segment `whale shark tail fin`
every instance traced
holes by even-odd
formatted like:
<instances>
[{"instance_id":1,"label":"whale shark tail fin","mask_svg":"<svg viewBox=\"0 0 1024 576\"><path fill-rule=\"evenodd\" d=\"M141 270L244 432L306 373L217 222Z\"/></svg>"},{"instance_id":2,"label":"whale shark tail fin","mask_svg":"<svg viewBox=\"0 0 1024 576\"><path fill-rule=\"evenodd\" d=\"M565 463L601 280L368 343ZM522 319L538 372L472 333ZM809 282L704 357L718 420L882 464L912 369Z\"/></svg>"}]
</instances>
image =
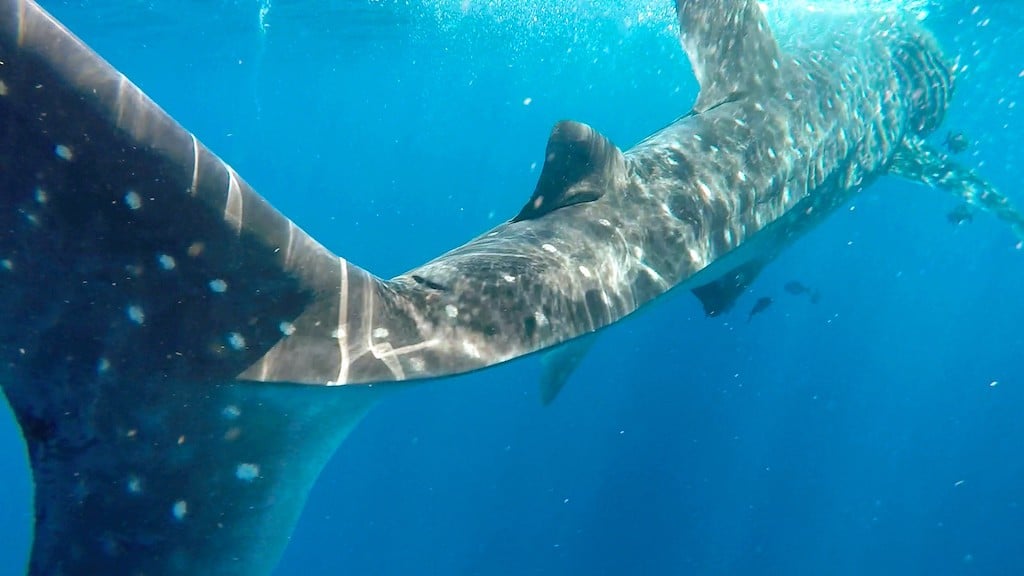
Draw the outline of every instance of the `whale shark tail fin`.
<instances>
[{"instance_id":1,"label":"whale shark tail fin","mask_svg":"<svg viewBox=\"0 0 1024 576\"><path fill-rule=\"evenodd\" d=\"M116 71L29 0L0 0L0 319L0 383L24 434L35 487L35 529L30 574L267 574L272 570L321 466L381 392L381 387L336 389L291 383L322 384L338 378L339 339L305 337L315 330L313 318L338 318L342 291L357 302L368 291L383 290L383 283L330 253L263 201L246 183Z\"/></svg>"},{"instance_id":2,"label":"whale shark tail fin","mask_svg":"<svg viewBox=\"0 0 1024 576\"><path fill-rule=\"evenodd\" d=\"M899 146L888 168L890 174L927 185L947 192L965 202L967 206L990 213L1009 225L1019 242L1024 243L1024 214L1014 207L1010 200L985 179L917 136L908 136Z\"/></svg>"}]
</instances>

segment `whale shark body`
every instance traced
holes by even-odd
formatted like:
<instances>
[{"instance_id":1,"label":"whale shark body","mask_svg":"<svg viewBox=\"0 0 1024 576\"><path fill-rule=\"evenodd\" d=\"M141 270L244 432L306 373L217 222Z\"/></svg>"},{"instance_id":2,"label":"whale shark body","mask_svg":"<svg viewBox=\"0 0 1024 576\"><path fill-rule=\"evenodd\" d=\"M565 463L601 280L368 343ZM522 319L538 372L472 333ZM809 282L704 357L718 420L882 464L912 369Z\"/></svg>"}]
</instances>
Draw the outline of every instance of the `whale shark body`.
<instances>
[{"instance_id":1,"label":"whale shark body","mask_svg":"<svg viewBox=\"0 0 1024 576\"><path fill-rule=\"evenodd\" d=\"M895 174L944 189L1008 221L1021 236L1024 220L986 181L934 150L923 138L940 125L953 91L953 69L927 31L891 14L852 21L799 45L780 47L754 0L678 0L680 40L702 89L691 111L625 152L588 125L566 121L553 128L537 189L514 218L449 253L392 280L383 280L331 253L258 196L245 181L120 74L30 0L0 0L0 351L0 381L25 437L35 485L35 527L30 574L266 574L273 570L321 467L371 405L396 386L360 386L440 377L476 370L539 351L562 348L570 365L553 356L550 401L597 332L678 286L694 291L710 315L724 311L783 248L881 175Z\"/></svg>"}]
</instances>

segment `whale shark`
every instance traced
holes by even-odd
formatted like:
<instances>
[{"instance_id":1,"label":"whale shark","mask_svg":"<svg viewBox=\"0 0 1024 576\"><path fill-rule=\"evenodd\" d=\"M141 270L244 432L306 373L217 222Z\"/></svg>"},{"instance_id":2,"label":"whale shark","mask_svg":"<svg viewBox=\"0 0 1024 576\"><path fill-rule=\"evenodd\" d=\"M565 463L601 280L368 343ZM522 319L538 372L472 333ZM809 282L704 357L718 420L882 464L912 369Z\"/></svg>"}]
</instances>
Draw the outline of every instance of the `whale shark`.
<instances>
[{"instance_id":1,"label":"whale shark","mask_svg":"<svg viewBox=\"0 0 1024 576\"><path fill-rule=\"evenodd\" d=\"M689 111L625 151L588 124L563 120L552 129L538 182L528 201L507 222L407 273L385 280L333 253L268 204L227 164L32 0L0 0L0 330L0 384L23 433L34 482L34 535L29 574L267 574L273 571L321 468L371 406L407 383L474 371L542 351L554 351L544 400L551 401L598 333L673 290L690 290L712 315L725 311L778 253L878 178L890 174L944 190L1008 222L1024 238L1024 218L985 180L935 149L925 138L940 126L953 93L955 68L921 24L893 14L854 18L792 45L780 45L755 0L677 0L679 39L701 88Z\"/></svg>"}]
</instances>

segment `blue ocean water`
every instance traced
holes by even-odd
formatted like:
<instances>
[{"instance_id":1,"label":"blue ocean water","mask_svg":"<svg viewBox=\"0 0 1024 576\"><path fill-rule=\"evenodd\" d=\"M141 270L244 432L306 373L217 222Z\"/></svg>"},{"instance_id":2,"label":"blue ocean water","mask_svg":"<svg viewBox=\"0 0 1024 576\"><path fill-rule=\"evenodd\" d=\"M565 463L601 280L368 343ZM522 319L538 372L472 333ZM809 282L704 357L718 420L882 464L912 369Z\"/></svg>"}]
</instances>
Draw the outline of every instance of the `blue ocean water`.
<instances>
[{"instance_id":1,"label":"blue ocean water","mask_svg":"<svg viewBox=\"0 0 1024 576\"><path fill-rule=\"evenodd\" d=\"M908 574L1024 574L1024 381L1022 354L1024 252L1006 226L985 214L956 227L945 216L958 202L943 193L903 181L885 178L779 257L725 317L706 319L694 297L682 293L608 330L554 405L544 408L538 398L539 362L534 357L468 376L431 382L394 395L373 411L339 450L316 487L277 574ZM516 213L533 191L550 126L564 117L586 121L625 148L687 111L698 89L672 30L671 1L497 0L48 0L43 5L159 102L288 216L334 251L382 276L396 275L453 247ZM1012 0L958 1L912 5L963 69L951 113L942 130L964 131L972 145L961 158L1024 206L1018 183L1024 100L1024 21ZM0 543L0 574L21 574L29 543L31 497L28 470L16 426L6 413L0 421ZM822 293L818 304L782 290L793 279ZM775 304L748 324L747 311L763 295ZM856 2L816 2L823 9L848 9ZM796 19L785 32L801 33Z\"/></svg>"}]
</instances>

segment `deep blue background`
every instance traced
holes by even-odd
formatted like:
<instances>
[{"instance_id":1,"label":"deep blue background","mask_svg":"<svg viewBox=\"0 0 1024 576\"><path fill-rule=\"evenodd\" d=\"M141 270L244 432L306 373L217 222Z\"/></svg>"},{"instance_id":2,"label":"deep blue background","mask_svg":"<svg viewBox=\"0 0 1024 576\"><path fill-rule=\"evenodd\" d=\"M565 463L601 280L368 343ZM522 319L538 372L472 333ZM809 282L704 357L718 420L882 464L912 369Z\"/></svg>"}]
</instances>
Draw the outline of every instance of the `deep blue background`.
<instances>
[{"instance_id":1,"label":"deep blue background","mask_svg":"<svg viewBox=\"0 0 1024 576\"><path fill-rule=\"evenodd\" d=\"M1023 574L1024 570L1024 335L1024 254L1005 225L986 215L961 228L945 222L954 199L912 183L885 178L780 257L726 317L705 320L694 297L682 293L607 331L555 405L542 409L537 392L538 361L531 358L466 377L437 381L396 394L371 413L332 460L316 488L277 574L913 574ZM332 249L382 276L397 274L464 241L515 213L533 190L550 125L562 118L586 120L625 148L687 110L698 89L671 29L670 0L617 2L429 0L398 2L274 0L261 31L258 0L49 1L45 5L229 162L281 210ZM1023 205L1019 173L1024 101L1024 19L1014 14L1015 1L934 4L926 22L966 68L946 127L967 132L973 147L963 158ZM0 574L20 574L29 542L30 479L17 431L7 415L0 419ZM824 294L816 306L781 289L794 278ZM763 294L777 302L747 325L745 312Z\"/></svg>"}]
</instances>

